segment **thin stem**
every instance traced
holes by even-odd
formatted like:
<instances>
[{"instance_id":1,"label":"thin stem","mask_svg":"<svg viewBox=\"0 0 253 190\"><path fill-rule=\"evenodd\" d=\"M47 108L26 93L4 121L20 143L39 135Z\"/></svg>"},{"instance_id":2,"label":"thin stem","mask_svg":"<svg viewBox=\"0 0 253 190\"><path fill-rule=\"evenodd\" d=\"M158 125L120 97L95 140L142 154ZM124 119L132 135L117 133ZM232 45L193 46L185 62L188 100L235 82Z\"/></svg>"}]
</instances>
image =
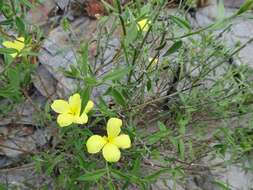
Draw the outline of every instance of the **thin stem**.
<instances>
[{"instance_id":1,"label":"thin stem","mask_svg":"<svg viewBox=\"0 0 253 190\"><path fill-rule=\"evenodd\" d=\"M107 160L106 162L106 169L108 181L112 183L112 179L110 174L110 170Z\"/></svg>"},{"instance_id":2,"label":"thin stem","mask_svg":"<svg viewBox=\"0 0 253 190\"><path fill-rule=\"evenodd\" d=\"M119 13L119 17L121 24L123 32L123 35L126 36L126 28L124 22L124 20L121 14L122 14L122 10L121 5L119 0L116 0L118 11Z\"/></svg>"}]
</instances>

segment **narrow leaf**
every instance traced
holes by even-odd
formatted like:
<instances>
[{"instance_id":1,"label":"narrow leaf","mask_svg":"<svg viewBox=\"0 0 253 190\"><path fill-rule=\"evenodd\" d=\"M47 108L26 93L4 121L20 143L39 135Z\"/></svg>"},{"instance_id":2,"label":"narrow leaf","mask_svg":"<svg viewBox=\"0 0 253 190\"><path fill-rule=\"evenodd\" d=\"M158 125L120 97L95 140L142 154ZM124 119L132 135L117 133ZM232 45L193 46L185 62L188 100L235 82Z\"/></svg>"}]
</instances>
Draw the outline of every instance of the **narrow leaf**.
<instances>
[{"instance_id":1,"label":"narrow leaf","mask_svg":"<svg viewBox=\"0 0 253 190\"><path fill-rule=\"evenodd\" d=\"M111 95L112 97L113 95L114 100L119 104L123 106L127 105L126 104L126 103L125 99L119 91L115 89L111 89L110 93Z\"/></svg>"},{"instance_id":2,"label":"narrow leaf","mask_svg":"<svg viewBox=\"0 0 253 190\"><path fill-rule=\"evenodd\" d=\"M183 19L176 16L170 15L170 18L180 27L187 29L191 29L191 26L189 22Z\"/></svg>"},{"instance_id":3,"label":"narrow leaf","mask_svg":"<svg viewBox=\"0 0 253 190\"><path fill-rule=\"evenodd\" d=\"M130 72L131 68L132 67L126 67L124 68L119 68L108 73L102 78L102 81L106 81L119 79L125 76Z\"/></svg>"},{"instance_id":4,"label":"narrow leaf","mask_svg":"<svg viewBox=\"0 0 253 190\"><path fill-rule=\"evenodd\" d=\"M99 179L106 174L106 169L100 169L92 172L88 172L78 178L77 180L82 181L95 181Z\"/></svg>"},{"instance_id":5,"label":"narrow leaf","mask_svg":"<svg viewBox=\"0 0 253 190\"><path fill-rule=\"evenodd\" d=\"M236 14L236 15L240 15L245 12L251 9L253 5L253 0L246 0L240 8Z\"/></svg>"},{"instance_id":6,"label":"narrow leaf","mask_svg":"<svg viewBox=\"0 0 253 190\"><path fill-rule=\"evenodd\" d=\"M10 54L17 53L17 50L12 48L0 48L0 54Z\"/></svg>"},{"instance_id":7,"label":"narrow leaf","mask_svg":"<svg viewBox=\"0 0 253 190\"><path fill-rule=\"evenodd\" d=\"M20 2L30 8L33 8L34 7L32 3L27 0L20 0Z\"/></svg>"},{"instance_id":8,"label":"narrow leaf","mask_svg":"<svg viewBox=\"0 0 253 190\"><path fill-rule=\"evenodd\" d=\"M174 53L179 49L180 49L183 43L181 40L180 41L176 41L166 52L163 56L164 57Z\"/></svg>"}]
</instances>

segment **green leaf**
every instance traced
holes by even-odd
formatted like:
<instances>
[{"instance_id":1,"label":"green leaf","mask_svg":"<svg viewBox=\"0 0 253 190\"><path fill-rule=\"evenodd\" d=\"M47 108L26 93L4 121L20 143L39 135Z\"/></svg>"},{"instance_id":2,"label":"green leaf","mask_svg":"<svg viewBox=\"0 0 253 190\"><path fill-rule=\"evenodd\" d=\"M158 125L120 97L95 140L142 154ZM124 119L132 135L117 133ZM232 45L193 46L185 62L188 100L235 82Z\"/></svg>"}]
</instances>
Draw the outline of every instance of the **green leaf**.
<instances>
[{"instance_id":1,"label":"green leaf","mask_svg":"<svg viewBox=\"0 0 253 190\"><path fill-rule=\"evenodd\" d=\"M0 25L8 25L12 24L13 20L14 19L9 18L11 19L5 19L7 20L0 21Z\"/></svg>"},{"instance_id":2,"label":"green leaf","mask_svg":"<svg viewBox=\"0 0 253 190\"><path fill-rule=\"evenodd\" d=\"M161 50L162 49L166 46L167 42L165 42L167 41L163 42L160 46L155 49L157 51Z\"/></svg>"},{"instance_id":3,"label":"green leaf","mask_svg":"<svg viewBox=\"0 0 253 190\"><path fill-rule=\"evenodd\" d=\"M218 10L217 19L220 20L224 19L225 17L225 12L224 1L223 0L219 0L218 3Z\"/></svg>"},{"instance_id":4,"label":"green leaf","mask_svg":"<svg viewBox=\"0 0 253 190\"><path fill-rule=\"evenodd\" d=\"M167 128L162 122L158 121L158 125L159 129L161 132L165 132L169 130Z\"/></svg>"},{"instance_id":5,"label":"green leaf","mask_svg":"<svg viewBox=\"0 0 253 190\"><path fill-rule=\"evenodd\" d=\"M152 87L152 81L150 79L149 77L146 85L147 89L147 91L151 91L150 90Z\"/></svg>"},{"instance_id":6,"label":"green leaf","mask_svg":"<svg viewBox=\"0 0 253 190\"><path fill-rule=\"evenodd\" d=\"M81 72L84 73L84 76L87 76L89 71L88 57L89 51L89 47L88 43L84 43L86 44L82 45L82 53L81 57L82 55L81 64Z\"/></svg>"},{"instance_id":7,"label":"green leaf","mask_svg":"<svg viewBox=\"0 0 253 190\"><path fill-rule=\"evenodd\" d=\"M108 186L109 190L116 190L116 189L112 181L111 180L108 182Z\"/></svg>"},{"instance_id":8,"label":"green leaf","mask_svg":"<svg viewBox=\"0 0 253 190\"><path fill-rule=\"evenodd\" d=\"M81 94L82 102L82 106L84 109L86 105L90 98L91 90L92 90L90 86L88 86L82 90L80 94Z\"/></svg>"},{"instance_id":9,"label":"green leaf","mask_svg":"<svg viewBox=\"0 0 253 190\"><path fill-rule=\"evenodd\" d=\"M18 29L20 33L24 35L26 32L25 23L23 21L20 17L16 17L15 22Z\"/></svg>"},{"instance_id":10,"label":"green leaf","mask_svg":"<svg viewBox=\"0 0 253 190\"><path fill-rule=\"evenodd\" d=\"M0 183L0 190L7 190L7 188L4 184Z\"/></svg>"},{"instance_id":11,"label":"green leaf","mask_svg":"<svg viewBox=\"0 0 253 190\"><path fill-rule=\"evenodd\" d=\"M98 106L100 111L104 116L105 117L115 117L115 113L112 111L110 109L106 103L103 99L104 98L100 97L99 98Z\"/></svg>"},{"instance_id":12,"label":"green leaf","mask_svg":"<svg viewBox=\"0 0 253 190\"><path fill-rule=\"evenodd\" d=\"M127 45L127 46L134 41L135 41L138 35L138 29L136 24L135 21L132 21L131 25L128 27L127 28L127 34L125 38L125 41L124 41Z\"/></svg>"},{"instance_id":13,"label":"green leaf","mask_svg":"<svg viewBox=\"0 0 253 190\"><path fill-rule=\"evenodd\" d=\"M143 182L142 178L140 178L134 175L131 175L125 172L122 172L119 170L112 169L111 171L113 176L117 179L123 179L127 181L131 181L133 183L142 184Z\"/></svg>"},{"instance_id":14,"label":"green leaf","mask_svg":"<svg viewBox=\"0 0 253 190\"><path fill-rule=\"evenodd\" d=\"M185 147L184 142L181 138L178 143L179 143L178 146L178 148L180 156L180 157L183 161L185 157Z\"/></svg>"},{"instance_id":15,"label":"green leaf","mask_svg":"<svg viewBox=\"0 0 253 190\"><path fill-rule=\"evenodd\" d=\"M137 157L138 158L135 158L133 165L133 167L131 171L131 173L132 173L137 176L141 173L141 169L140 171L141 167L141 159L142 157L140 153Z\"/></svg>"},{"instance_id":16,"label":"green leaf","mask_svg":"<svg viewBox=\"0 0 253 190\"><path fill-rule=\"evenodd\" d=\"M181 41L176 41L166 52L163 56L164 57L174 53L182 47L183 42L180 40Z\"/></svg>"},{"instance_id":17,"label":"green leaf","mask_svg":"<svg viewBox=\"0 0 253 190\"><path fill-rule=\"evenodd\" d=\"M170 129L169 131L167 127L166 129L166 127L162 122L158 122L159 131L154 133L148 137L148 144L151 145L156 143L160 141L164 138L168 136L170 133Z\"/></svg>"},{"instance_id":18,"label":"green leaf","mask_svg":"<svg viewBox=\"0 0 253 190\"><path fill-rule=\"evenodd\" d=\"M213 184L220 188L222 190L231 190L228 186L228 185L221 181L213 181Z\"/></svg>"},{"instance_id":19,"label":"green leaf","mask_svg":"<svg viewBox=\"0 0 253 190\"><path fill-rule=\"evenodd\" d=\"M109 91L109 95L110 93L111 95L114 99L116 102L117 103L123 106L126 106L126 103L125 99L119 91L115 89L111 88Z\"/></svg>"},{"instance_id":20,"label":"green leaf","mask_svg":"<svg viewBox=\"0 0 253 190\"><path fill-rule=\"evenodd\" d=\"M19 88L20 80L20 75L18 70L16 69L10 68L12 69L9 69L7 73L8 73L8 78L11 85L15 88Z\"/></svg>"},{"instance_id":21,"label":"green leaf","mask_svg":"<svg viewBox=\"0 0 253 190\"><path fill-rule=\"evenodd\" d=\"M21 3L25 5L30 8L33 8L34 7L32 3L27 0L20 0L20 4Z\"/></svg>"},{"instance_id":22,"label":"green leaf","mask_svg":"<svg viewBox=\"0 0 253 190\"><path fill-rule=\"evenodd\" d=\"M92 172L88 172L78 178L77 180L82 181L96 181L105 175L107 171L105 170L107 169L100 169Z\"/></svg>"},{"instance_id":23,"label":"green leaf","mask_svg":"<svg viewBox=\"0 0 253 190\"><path fill-rule=\"evenodd\" d=\"M11 48L10 48L0 48L0 54L11 54L19 52L15 49Z\"/></svg>"},{"instance_id":24,"label":"green leaf","mask_svg":"<svg viewBox=\"0 0 253 190\"><path fill-rule=\"evenodd\" d=\"M190 31L191 27L190 23L186 20L183 19L176 16L170 15L170 17L178 26L183 28L188 29L189 29Z\"/></svg>"},{"instance_id":25,"label":"green leaf","mask_svg":"<svg viewBox=\"0 0 253 190\"><path fill-rule=\"evenodd\" d=\"M65 17L61 19L61 27L62 27L64 31L69 31L70 28L70 24L67 18Z\"/></svg>"},{"instance_id":26,"label":"green leaf","mask_svg":"<svg viewBox=\"0 0 253 190\"><path fill-rule=\"evenodd\" d=\"M145 177L145 180L150 181L154 181L158 179L162 174L166 173L170 173L171 169L169 169L165 168L167 169L162 169L158 171L157 171L150 175Z\"/></svg>"},{"instance_id":27,"label":"green leaf","mask_svg":"<svg viewBox=\"0 0 253 190\"><path fill-rule=\"evenodd\" d=\"M101 0L101 1L103 4L103 6L107 9L105 10L111 11L116 13L117 11L117 9L116 9L107 2L105 0ZM113 2L114 2L114 1L113 0Z\"/></svg>"},{"instance_id":28,"label":"green leaf","mask_svg":"<svg viewBox=\"0 0 253 190\"><path fill-rule=\"evenodd\" d=\"M253 0L246 0L237 12L236 15L240 15L245 12L251 9L253 5Z\"/></svg>"},{"instance_id":29,"label":"green leaf","mask_svg":"<svg viewBox=\"0 0 253 190\"><path fill-rule=\"evenodd\" d=\"M95 77L84 77L84 80L87 85L91 86L95 86L97 83L97 81Z\"/></svg>"},{"instance_id":30,"label":"green leaf","mask_svg":"<svg viewBox=\"0 0 253 190\"><path fill-rule=\"evenodd\" d=\"M2 10L3 6L3 0L0 0L0 10Z\"/></svg>"},{"instance_id":31,"label":"green leaf","mask_svg":"<svg viewBox=\"0 0 253 190\"><path fill-rule=\"evenodd\" d=\"M106 74L102 79L102 81L106 81L119 79L125 76L130 72L131 68L132 67L126 67L122 68L119 68L112 71Z\"/></svg>"}]
</instances>

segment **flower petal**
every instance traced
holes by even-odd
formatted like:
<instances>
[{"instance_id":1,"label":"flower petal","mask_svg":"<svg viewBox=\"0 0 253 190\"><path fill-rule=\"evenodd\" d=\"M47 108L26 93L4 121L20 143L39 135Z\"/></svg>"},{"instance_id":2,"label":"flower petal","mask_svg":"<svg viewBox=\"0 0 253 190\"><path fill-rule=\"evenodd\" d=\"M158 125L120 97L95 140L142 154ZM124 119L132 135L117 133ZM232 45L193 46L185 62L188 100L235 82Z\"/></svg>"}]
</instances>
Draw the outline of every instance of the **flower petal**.
<instances>
[{"instance_id":1,"label":"flower petal","mask_svg":"<svg viewBox=\"0 0 253 190\"><path fill-rule=\"evenodd\" d=\"M107 130L108 138L112 138L116 137L120 134L121 128L120 128L122 125L122 120L117 118L110 118L107 123Z\"/></svg>"},{"instance_id":2,"label":"flower petal","mask_svg":"<svg viewBox=\"0 0 253 190\"><path fill-rule=\"evenodd\" d=\"M84 111L80 117L76 116L74 122L75 123L80 124L84 124L88 122L88 117L86 113Z\"/></svg>"},{"instance_id":3,"label":"flower petal","mask_svg":"<svg viewBox=\"0 0 253 190\"><path fill-rule=\"evenodd\" d=\"M130 148L131 146L131 141L128 135L124 134L120 135L116 137L112 140L113 145L114 143L118 148L127 149L125 148Z\"/></svg>"},{"instance_id":4,"label":"flower petal","mask_svg":"<svg viewBox=\"0 0 253 190\"><path fill-rule=\"evenodd\" d=\"M13 48L18 50L19 52L25 47L24 40L25 40L24 37L20 37L15 41L14 42L15 46Z\"/></svg>"},{"instance_id":5,"label":"flower petal","mask_svg":"<svg viewBox=\"0 0 253 190\"><path fill-rule=\"evenodd\" d=\"M80 115L81 107L81 98L79 94L77 93L69 97L69 103L71 111L72 114L73 112L73 114L78 116Z\"/></svg>"},{"instance_id":6,"label":"flower petal","mask_svg":"<svg viewBox=\"0 0 253 190\"><path fill-rule=\"evenodd\" d=\"M103 147L106 143L106 140L102 137L98 135L94 135L92 136L87 140L86 145L88 152L92 154L98 153Z\"/></svg>"},{"instance_id":7,"label":"flower petal","mask_svg":"<svg viewBox=\"0 0 253 190\"><path fill-rule=\"evenodd\" d=\"M25 38L21 37L16 40L12 42L13 41L5 41L1 44L7 48L11 48L15 49L19 52L25 47L24 40L24 39ZM17 53L9 54L13 57L16 57L17 55Z\"/></svg>"},{"instance_id":8,"label":"flower petal","mask_svg":"<svg viewBox=\"0 0 253 190\"><path fill-rule=\"evenodd\" d=\"M84 110L84 111L86 114L94 107L94 103L90 100L89 100Z\"/></svg>"},{"instance_id":9,"label":"flower petal","mask_svg":"<svg viewBox=\"0 0 253 190\"><path fill-rule=\"evenodd\" d=\"M138 30L144 31L144 32L148 31L150 24L150 20L146 19L142 19L144 20L140 20L137 24L138 24Z\"/></svg>"},{"instance_id":10,"label":"flower petal","mask_svg":"<svg viewBox=\"0 0 253 190\"><path fill-rule=\"evenodd\" d=\"M67 102L63 100L56 100L51 104L51 108L57 113L62 113L60 114L68 113L70 111L70 107L68 103L69 102Z\"/></svg>"},{"instance_id":11,"label":"flower petal","mask_svg":"<svg viewBox=\"0 0 253 190\"><path fill-rule=\"evenodd\" d=\"M68 126L72 124L74 120L74 116L70 114L60 114L57 118L57 123L58 123L60 127L64 127Z\"/></svg>"},{"instance_id":12,"label":"flower petal","mask_svg":"<svg viewBox=\"0 0 253 190\"><path fill-rule=\"evenodd\" d=\"M119 161L119 160L121 156L121 155L120 151L116 145L109 143L107 143L104 147L102 151L103 156L107 162L115 162Z\"/></svg>"},{"instance_id":13,"label":"flower petal","mask_svg":"<svg viewBox=\"0 0 253 190\"><path fill-rule=\"evenodd\" d=\"M14 43L15 42L9 41L4 41L2 44L3 46L7 48L10 48L17 49L13 47L15 46ZM13 58L17 56L17 53L13 53L11 54L10 54Z\"/></svg>"}]
</instances>

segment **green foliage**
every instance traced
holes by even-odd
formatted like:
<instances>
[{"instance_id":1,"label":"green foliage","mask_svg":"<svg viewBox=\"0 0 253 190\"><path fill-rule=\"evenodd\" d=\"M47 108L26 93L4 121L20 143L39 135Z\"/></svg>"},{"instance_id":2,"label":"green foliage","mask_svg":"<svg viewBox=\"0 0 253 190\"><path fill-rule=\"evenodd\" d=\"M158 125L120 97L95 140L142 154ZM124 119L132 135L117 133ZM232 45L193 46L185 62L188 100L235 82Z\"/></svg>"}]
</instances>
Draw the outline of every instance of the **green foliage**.
<instances>
[{"instance_id":1,"label":"green foliage","mask_svg":"<svg viewBox=\"0 0 253 190\"><path fill-rule=\"evenodd\" d=\"M32 47L31 40L29 36L29 32L34 33L33 29L28 31L27 25L24 19L25 14L24 10L32 8L34 6L27 0L21 0L19 1L13 0L9 1L0 1L0 11L4 17L0 24L0 29L1 33L0 40L1 47L3 42L8 41L14 41L18 37L25 37L25 42L26 48L19 52L15 48L10 48L0 47L0 54L3 55L3 62L0 63L0 81L0 100L6 99L5 100L0 109L0 115L5 114L13 108L17 103L21 103L24 99L23 93L28 90L31 86L31 75L33 71L36 66L31 63L31 57L35 55L30 47ZM16 35L15 37L7 33L9 30L14 32ZM17 52L18 56L14 57L10 55Z\"/></svg>"},{"instance_id":2,"label":"green foliage","mask_svg":"<svg viewBox=\"0 0 253 190\"><path fill-rule=\"evenodd\" d=\"M91 115L88 125L82 126L75 125L59 129L56 135L57 143L47 150L33 157L38 172L53 178L55 189L128 189L132 187L145 190L150 188L151 184L164 177L179 181L183 183L189 171L195 170L194 166L207 154L213 154L217 157L224 157L227 153L231 154L231 163L245 158L252 153L253 146L252 135L252 122L243 128L239 125L232 126L229 119L234 118L238 120L252 113L252 81L248 80L253 72L248 66L236 66L230 62L246 44L240 44L232 48L227 48L217 32L213 32L218 28L229 29L230 21L248 10L253 3L247 0L237 13L229 17L225 17L222 0L218 6L219 12L217 21L204 28L194 30L180 9L175 15L165 9L167 1L159 0L154 0L144 4L138 0L124 7L117 1L112 5L102 1L106 8L112 13L99 21L96 39L91 39L81 43L77 53L77 65L73 65L67 70L63 70L64 75L79 80L78 90L82 98L82 106L86 105L89 99L95 99L96 108ZM13 58L9 55L17 51L10 48L1 48L0 53L4 55L3 69L1 75L0 99L7 100L6 107L11 103L18 103L24 100L23 91L30 87L31 83L30 76L35 66L31 65L29 57L33 54L32 49L26 48L19 57ZM112 164L106 163L100 154L88 154L85 145L88 138L93 134L105 135L104 127L108 117L121 117L125 123L121 130L131 137L132 148L122 151L122 158L118 163ZM21 4L29 10L32 6L31 1L23 0L13 4L0 0L0 9L5 17L4 21L0 23L0 27L10 28L16 31L18 35L25 37L27 46L33 45L28 26L24 19L25 13L20 9ZM48 103L45 107L45 113L40 113L38 123L43 126L43 121L52 120ZM65 31L71 32L71 25L66 18L62 18L61 25ZM148 18L148 31L140 30L137 23ZM115 46L115 55L107 60L105 51ZM96 44L96 55L91 59L89 53L95 40ZM216 180L215 185L221 189L229 189L228 185ZM1 37L1 41L12 40L6 32ZM119 40L119 45L111 44L115 37ZM102 91L96 98L92 96L98 89ZM0 110L3 114L7 109L2 105ZM192 5L191 0L186 3ZM50 127L57 127L53 123Z\"/></svg>"},{"instance_id":3,"label":"green foliage","mask_svg":"<svg viewBox=\"0 0 253 190\"><path fill-rule=\"evenodd\" d=\"M225 17L223 3L218 4L219 13L217 22L197 30L193 30L189 22L179 13L172 15L164 10L165 1L154 1L140 7L139 0L127 7L122 7L116 0L114 7L103 1L107 9L113 12L111 16L102 18L99 27L99 37L97 47L98 53L94 61L90 61L89 56L90 40L81 45L78 65L64 72L67 76L81 80L86 84L84 88L80 86L80 91L85 102L92 98L92 91L100 87L106 88L104 92L97 100L96 118L85 129L74 126L67 130L61 130L62 136L62 144L57 149L57 156L53 153L42 155L43 160L56 160L58 157L67 159L55 164L53 161L45 168L53 168L49 174L55 177L57 186L67 188L127 189L133 187L140 189L149 189L151 184L164 176L183 183L189 169L205 155L213 152L217 157L224 156L228 153L233 154L231 162L245 156L252 151L252 130L246 127L242 129L229 127L229 118L236 117L240 119L243 115L252 112L250 104L246 103L251 92L252 82L246 80L253 72L245 66L236 66L228 63L244 45L233 48L226 48L222 39L212 31L218 28L225 28L235 16ZM132 148L124 151L121 160L116 164L108 164L103 162L101 155L89 155L84 147L87 139L94 132L105 135L105 131L101 129L105 124L105 118L121 115L126 123L122 130L132 138ZM108 61L100 62L98 60L104 60L105 49L111 47L110 42L120 26L122 33L119 37L120 44L117 50L117 54ZM147 31L138 30L137 22L147 18L150 22L150 26ZM214 130L207 134L209 120L216 121L222 120L225 125L217 125ZM219 188L228 189L222 182L216 181L215 183ZM104 101L110 97L110 102ZM58 170L57 176L53 171Z\"/></svg>"}]
</instances>

